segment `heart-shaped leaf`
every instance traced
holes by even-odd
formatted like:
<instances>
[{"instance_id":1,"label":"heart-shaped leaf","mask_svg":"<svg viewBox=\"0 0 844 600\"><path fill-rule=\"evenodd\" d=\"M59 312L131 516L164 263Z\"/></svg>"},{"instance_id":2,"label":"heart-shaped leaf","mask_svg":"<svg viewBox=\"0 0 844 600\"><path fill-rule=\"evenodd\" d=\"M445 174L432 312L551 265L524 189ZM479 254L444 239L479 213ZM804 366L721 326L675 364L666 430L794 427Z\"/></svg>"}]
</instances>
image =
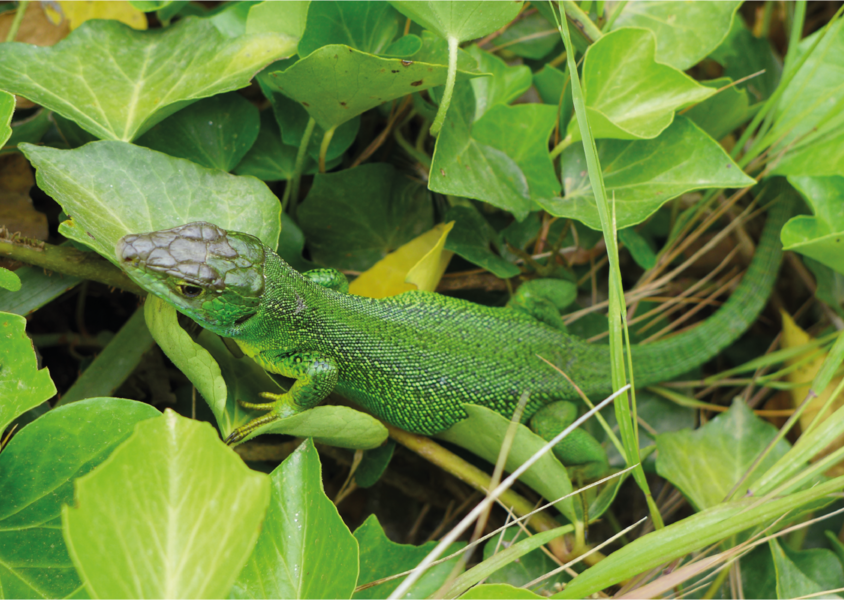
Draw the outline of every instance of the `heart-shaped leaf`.
<instances>
[{"instance_id":1,"label":"heart-shaped leaf","mask_svg":"<svg viewBox=\"0 0 844 600\"><path fill-rule=\"evenodd\" d=\"M393 41L404 21L399 13L386 2L371 2L363 0L344 0L342 1L321 1L312 3L307 13L307 24L298 47L299 54L305 57L321 47L332 44L343 44L369 54L383 54Z\"/></svg>"},{"instance_id":2,"label":"heart-shaped leaf","mask_svg":"<svg viewBox=\"0 0 844 600\"><path fill-rule=\"evenodd\" d=\"M624 27L641 27L649 29L657 36L657 60L681 70L685 70L699 62L718 46L729 32L735 14L742 2L738 0L727 0L720 2L697 1L677 2L639 1L627 4L613 25L614 30Z\"/></svg>"},{"instance_id":3,"label":"heart-shaped leaf","mask_svg":"<svg viewBox=\"0 0 844 600\"><path fill-rule=\"evenodd\" d=\"M278 91L300 103L317 124L327 130L338 126L368 110L393 99L441 85L446 82L447 70L446 65L392 58L384 58L363 52L349 46L333 44L319 48L284 71L272 72L266 80L274 91ZM458 71L458 80L475 75Z\"/></svg>"},{"instance_id":4,"label":"heart-shaped leaf","mask_svg":"<svg viewBox=\"0 0 844 600\"><path fill-rule=\"evenodd\" d=\"M238 93L232 92L203 99L169 117L153 127L137 140L137 144L177 157L187 159L202 166L229 172L238 165L257 139L260 127L259 112L255 106Z\"/></svg>"},{"instance_id":5,"label":"heart-shaped leaf","mask_svg":"<svg viewBox=\"0 0 844 600\"><path fill-rule=\"evenodd\" d=\"M52 410L26 426L11 440L0 456L0 559L5 567L0 570L0 582L5 596L19 598L41 598L80 597L82 583L76 573L62 537L60 523L61 507L73 502L73 481L97 467L110 455L114 448L130 436L137 422L160 416L159 412L148 404L116 398L91 398Z\"/></svg>"},{"instance_id":6,"label":"heart-shaped leaf","mask_svg":"<svg viewBox=\"0 0 844 600\"><path fill-rule=\"evenodd\" d=\"M597 140L597 146L608 198L614 198L617 228L622 229L642 222L669 200L691 190L716 187L737 188L753 185L756 181L744 174L719 145L685 117L677 117L672 125L657 138L650 140ZM588 177L582 144L576 144L566 149L562 155L565 196L557 203L543 205L552 214L576 219L594 229L601 230L601 225Z\"/></svg>"},{"instance_id":7,"label":"heart-shaped leaf","mask_svg":"<svg viewBox=\"0 0 844 600\"><path fill-rule=\"evenodd\" d=\"M321 468L318 454L311 441L307 440L270 474L271 491L269 507L255 548L236 581L231 593L231 598L279 598L296 599L319 598L350 598L354 590L358 572L358 544L338 513L337 509L323 490Z\"/></svg>"},{"instance_id":8,"label":"heart-shaped leaf","mask_svg":"<svg viewBox=\"0 0 844 600\"><path fill-rule=\"evenodd\" d=\"M844 202L844 176L831 176L829 177L790 177L789 182L797 188L813 209L814 216L800 215L789 220L783 228L781 238L785 250L794 250L812 258L844 275Z\"/></svg>"},{"instance_id":9,"label":"heart-shaped leaf","mask_svg":"<svg viewBox=\"0 0 844 600\"><path fill-rule=\"evenodd\" d=\"M715 93L713 89L701 85L677 69L655 62L656 38L648 29L624 28L604 36L589 48L584 59L583 78L583 89L590 127L595 138L634 139L647 139L656 137L672 123L676 110L702 101ZM568 134L575 140L581 139L577 120L569 122Z\"/></svg>"},{"instance_id":10,"label":"heart-shaped leaf","mask_svg":"<svg viewBox=\"0 0 844 600\"><path fill-rule=\"evenodd\" d=\"M122 235L165 229L194 221L206 220L226 229L251 233L274 249L280 230L280 204L264 183L249 177L239 177L199 166L191 162L127 143L102 141L89 144L74 150L65 151L25 144L21 149L37 169L38 185L54 198L74 220L62 224L60 231L68 237L91 247L113 262L115 245Z\"/></svg>"},{"instance_id":11,"label":"heart-shaped leaf","mask_svg":"<svg viewBox=\"0 0 844 600\"><path fill-rule=\"evenodd\" d=\"M455 38L461 42L482 37L499 29L514 19L521 10L523 2L499 2L487 0L403 1L391 0L391 4L403 14L427 29L436 33L443 38Z\"/></svg>"},{"instance_id":12,"label":"heart-shaped leaf","mask_svg":"<svg viewBox=\"0 0 844 600\"><path fill-rule=\"evenodd\" d=\"M295 44L280 34L255 34L228 40L206 20L187 18L165 29L138 31L115 21L91 20L53 47L41 47L13 42L4 47L4 57L0 64L0 88L25 97L76 122L84 129L101 139L131 141L174 112L199 99L246 86L253 75L265 65L295 51Z\"/></svg>"},{"instance_id":13,"label":"heart-shaped leaf","mask_svg":"<svg viewBox=\"0 0 844 600\"><path fill-rule=\"evenodd\" d=\"M0 313L0 399L0 435L15 418L52 397L57 392L47 368L39 369L32 342L26 334L26 319L20 316L7 313Z\"/></svg>"}]
</instances>

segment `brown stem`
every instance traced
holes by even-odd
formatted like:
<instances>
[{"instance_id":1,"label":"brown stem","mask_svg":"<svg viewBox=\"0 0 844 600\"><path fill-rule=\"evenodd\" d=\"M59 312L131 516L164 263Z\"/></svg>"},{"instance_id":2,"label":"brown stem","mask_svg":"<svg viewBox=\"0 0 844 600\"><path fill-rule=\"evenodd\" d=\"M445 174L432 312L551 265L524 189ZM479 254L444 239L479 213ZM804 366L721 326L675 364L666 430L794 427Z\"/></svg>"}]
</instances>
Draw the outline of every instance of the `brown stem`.
<instances>
[{"instance_id":1,"label":"brown stem","mask_svg":"<svg viewBox=\"0 0 844 600\"><path fill-rule=\"evenodd\" d=\"M10 234L4 230L0 230L0 255L15 260L63 274L94 281L140 295L147 293L131 280L117 267L93 252L82 252L70 246L56 246Z\"/></svg>"}]
</instances>

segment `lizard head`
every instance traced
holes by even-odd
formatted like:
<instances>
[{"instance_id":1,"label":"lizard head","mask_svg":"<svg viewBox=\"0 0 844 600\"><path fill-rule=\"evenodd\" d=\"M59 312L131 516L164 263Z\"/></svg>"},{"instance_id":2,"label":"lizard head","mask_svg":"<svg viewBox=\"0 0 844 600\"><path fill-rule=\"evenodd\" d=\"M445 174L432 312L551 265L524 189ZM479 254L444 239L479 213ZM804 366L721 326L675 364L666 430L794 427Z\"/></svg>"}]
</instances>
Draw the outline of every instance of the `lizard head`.
<instances>
[{"instance_id":1,"label":"lizard head","mask_svg":"<svg viewBox=\"0 0 844 600\"><path fill-rule=\"evenodd\" d=\"M116 257L129 276L143 288L170 303L204 327L222 335L229 335L258 311L264 288L264 267L265 251L263 243L253 236L243 233L227 231L207 222L195 222L173 228L149 233L125 235L116 246Z\"/></svg>"}]
</instances>

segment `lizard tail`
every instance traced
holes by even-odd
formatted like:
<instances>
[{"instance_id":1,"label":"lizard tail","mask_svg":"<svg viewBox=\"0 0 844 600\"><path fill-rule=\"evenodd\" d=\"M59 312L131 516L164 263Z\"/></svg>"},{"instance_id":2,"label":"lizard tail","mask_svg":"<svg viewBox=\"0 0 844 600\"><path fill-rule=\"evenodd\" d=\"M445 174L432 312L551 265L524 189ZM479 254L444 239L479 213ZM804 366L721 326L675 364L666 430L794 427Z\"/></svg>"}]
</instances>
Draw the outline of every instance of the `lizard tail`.
<instances>
[{"instance_id":1,"label":"lizard tail","mask_svg":"<svg viewBox=\"0 0 844 600\"><path fill-rule=\"evenodd\" d=\"M766 304L776 279L782 256L782 247L779 233L792 212L792 200L782 195L770 210L764 230L751 263L737 288L717 312L695 328L662 341L647 345L633 347L633 363L636 386L653 384L676 377L708 361L742 335L756 319Z\"/></svg>"}]
</instances>

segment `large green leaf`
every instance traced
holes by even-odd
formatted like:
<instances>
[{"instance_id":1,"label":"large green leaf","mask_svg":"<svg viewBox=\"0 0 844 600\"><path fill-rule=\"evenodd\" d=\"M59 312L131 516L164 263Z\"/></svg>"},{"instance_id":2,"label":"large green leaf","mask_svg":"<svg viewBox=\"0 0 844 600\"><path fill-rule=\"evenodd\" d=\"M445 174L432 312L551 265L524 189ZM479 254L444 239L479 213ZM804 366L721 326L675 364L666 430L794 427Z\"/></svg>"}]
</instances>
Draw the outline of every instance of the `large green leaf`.
<instances>
[{"instance_id":1,"label":"large green leaf","mask_svg":"<svg viewBox=\"0 0 844 600\"><path fill-rule=\"evenodd\" d=\"M293 174L297 152L297 148L285 144L282 140L279 128L271 110L264 110L260 116L260 130L255 142L234 170L236 175L252 176L265 181L273 181L288 180ZM313 170L316 164L306 156L306 163L305 174Z\"/></svg>"},{"instance_id":2,"label":"large green leaf","mask_svg":"<svg viewBox=\"0 0 844 600\"><path fill-rule=\"evenodd\" d=\"M336 508L323 490L320 461L312 442L307 440L270 474L271 489L270 502L258 542L235 583L231 593L232 598L351 598L358 576L358 543L340 517Z\"/></svg>"},{"instance_id":3,"label":"large green leaf","mask_svg":"<svg viewBox=\"0 0 844 600\"><path fill-rule=\"evenodd\" d=\"M340 269L365 270L389 253L433 226L433 209L423 186L401 174L391 165L384 163L370 163L351 169L316 176L309 194L298 210L299 224L304 232L314 261L320 264Z\"/></svg>"},{"instance_id":4,"label":"large green leaf","mask_svg":"<svg viewBox=\"0 0 844 600\"><path fill-rule=\"evenodd\" d=\"M715 140L720 140L738 127L742 125L754 115L759 105L753 108L750 107L750 100L747 91L734 86L729 78L723 77L718 79L701 82L702 85L716 89L724 88L716 94L688 110L684 114Z\"/></svg>"},{"instance_id":5,"label":"large green leaf","mask_svg":"<svg viewBox=\"0 0 844 600\"><path fill-rule=\"evenodd\" d=\"M0 454L0 582L3 598L56 598L79 594L83 585L74 568L62 537L60 519L62 505L73 502L73 480L91 471L106 459L115 447L129 436L137 422L159 416L159 412L147 404L115 398L94 398L58 408L49 412L23 428Z\"/></svg>"},{"instance_id":6,"label":"large green leaf","mask_svg":"<svg viewBox=\"0 0 844 600\"><path fill-rule=\"evenodd\" d=\"M0 64L0 88L21 95L78 123L81 127L102 139L131 141L174 112L199 99L246 86L251 78L261 67L295 51L295 42L279 34L254 34L228 40L207 20L188 18L166 28L140 32L114 20L89 20L52 48L13 43L4 46L4 57Z\"/></svg>"},{"instance_id":7,"label":"large green leaf","mask_svg":"<svg viewBox=\"0 0 844 600\"><path fill-rule=\"evenodd\" d=\"M210 425L183 418L168 409L162 417L140 422L133 435L116 449L109 459L95 471L76 480L74 507L64 505L62 512L62 523L68 550L87 590L93 597L176 598L218 598L226 596L255 544L270 497L270 482L268 476L249 470L234 452L224 446Z\"/></svg>"},{"instance_id":8,"label":"large green leaf","mask_svg":"<svg viewBox=\"0 0 844 600\"><path fill-rule=\"evenodd\" d=\"M312 438L316 441L327 445L346 448L367 450L379 447L388 438L388 430L381 422L368 414L345 406L324 405L315 407L260 427L246 437L244 441L269 433L289 435L299 437Z\"/></svg>"},{"instance_id":9,"label":"large green leaf","mask_svg":"<svg viewBox=\"0 0 844 600\"><path fill-rule=\"evenodd\" d=\"M554 127L557 112L554 107L540 104L494 105L479 120L475 121L476 104L472 87L464 83L456 85L449 112L448 125L442 129L437 140L430 174L429 187L432 191L482 200L511 212L520 220L540 205L545 206L559 200L559 187L547 147L547 141Z\"/></svg>"},{"instance_id":10,"label":"large green leaf","mask_svg":"<svg viewBox=\"0 0 844 600\"><path fill-rule=\"evenodd\" d=\"M413 569L433 550L438 542L432 541L420 546L396 543L388 539L376 515L372 514L353 533L360 546L360 572L357 585L362 585ZM445 583L459 558L456 557L430 568L410 589L405 597L412 598L429 598ZM396 589L402 580L398 578L355 593L352 597L359 600L385 598ZM450 546L445 555L455 552L465 546L465 542L456 542Z\"/></svg>"},{"instance_id":11,"label":"large green leaf","mask_svg":"<svg viewBox=\"0 0 844 600\"><path fill-rule=\"evenodd\" d=\"M281 34L298 43L304 32L311 1L307 0L288 0L284 2L265 1L250 7L246 23L246 32L250 34L271 32ZM294 53L299 51L294 47Z\"/></svg>"},{"instance_id":12,"label":"large green leaf","mask_svg":"<svg viewBox=\"0 0 844 600\"><path fill-rule=\"evenodd\" d=\"M477 61L480 72L492 74L488 77L479 77L471 80L471 84L475 98L476 104L474 120L479 120L489 108L497 104L508 104L516 99L531 87L532 77L530 69L523 65L509 66L500 58L473 45L466 52Z\"/></svg>"},{"instance_id":13,"label":"large green leaf","mask_svg":"<svg viewBox=\"0 0 844 600\"><path fill-rule=\"evenodd\" d=\"M305 107L274 89L270 76L266 71L273 71L273 64L256 77L263 93L269 100L285 146L293 147L297 151L302 142L310 117ZM348 120L337 128L333 134L325 156L328 170L334 160L340 158L355 140L358 134L360 125L360 116ZM305 172L314 171L326 130L315 124L308 146L307 152L312 161L306 157Z\"/></svg>"},{"instance_id":14,"label":"large green leaf","mask_svg":"<svg viewBox=\"0 0 844 600\"><path fill-rule=\"evenodd\" d=\"M534 13L511 23L502 34L492 40L493 45L500 48L504 48L516 55L532 59L541 59L550 53L561 41L559 33L555 26L551 25L540 13Z\"/></svg>"},{"instance_id":15,"label":"large green leaf","mask_svg":"<svg viewBox=\"0 0 844 600\"><path fill-rule=\"evenodd\" d=\"M137 140L137 144L177 157L187 159L202 166L229 172L238 165L257 139L260 127L259 112L255 106L238 93L232 92L201 100L169 117L149 130Z\"/></svg>"},{"instance_id":16,"label":"large green leaf","mask_svg":"<svg viewBox=\"0 0 844 600\"><path fill-rule=\"evenodd\" d=\"M311 5L307 15L307 24L298 48L299 54L305 57L321 47L331 44L343 44L369 54L382 54L399 32L404 20L398 12L386 2L372 2L364 0L330 0L315 2Z\"/></svg>"},{"instance_id":17,"label":"large green leaf","mask_svg":"<svg viewBox=\"0 0 844 600\"><path fill-rule=\"evenodd\" d=\"M844 275L844 197L844 176L831 176L829 177L790 177L789 181L803 196L812 208L814 216L800 215L789 220L783 228L781 235L784 249L793 250L810 257Z\"/></svg>"},{"instance_id":18,"label":"large green leaf","mask_svg":"<svg viewBox=\"0 0 844 600\"><path fill-rule=\"evenodd\" d=\"M719 415L702 427L694 431L686 430L661 434L656 437L658 452L656 465L658 473L683 492L697 511L720 504L766 446L777 436L776 427L756 417L743 401L736 399L728 412ZM757 476L762 473L789 450L789 444L781 439L756 470ZM756 477L752 477L744 481L734 497L742 497Z\"/></svg>"},{"instance_id":19,"label":"large green leaf","mask_svg":"<svg viewBox=\"0 0 844 600\"><path fill-rule=\"evenodd\" d=\"M667 201L689 191L713 187L737 188L755 184L755 180L745 175L720 146L688 119L678 116L672 125L657 138L652 140L597 140L597 146L608 198L614 198L618 229L629 227L645 220ZM574 144L562 154L565 195L561 201L544 205L551 214L576 219L599 231L601 225L588 177L582 144Z\"/></svg>"},{"instance_id":20,"label":"large green leaf","mask_svg":"<svg viewBox=\"0 0 844 600\"><path fill-rule=\"evenodd\" d=\"M470 206L454 206L444 217L443 222L455 221L454 227L446 239L445 248L454 252L466 260L484 268L501 278L510 278L519 274L520 270L517 266L501 257L501 244L498 234L475 208Z\"/></svg>"},{"instance_id":21,"label":"large green leaf","mask_svg":"<svg viewBox=\"0 0 844 600\"><path fill-rule=\"evenodd\" d=\"M709 56L724 67L724 75L735 81L751 76L750 78L735 85L739 89L746 90L755 103L759 103L769 98L775 90L780 78L782 67L768 37L756 37L748 28L739 14L733 21L728 35L716 49Z\"/></svg>"},{"instance_id":22,"label":"large green leaf","mask_svg":"<svg viewBox=\"0 0 844 600\"><path fill-rule=\"evenodd\" d=\"M0 266L0 289L15 292L21 290L21 281L16 273Z\"/></svg>"},{"instance_id":23,"label":"large green leaf","mask_svg":"<svg viewBox=\"0 0 844 600\"><path fill-rule=\"evenodd\" d=\"M393 99L444 84L447 76L447 65L392 58L384 58L358 50L347 45L333 44L321 47L283 71L271 72L267 80L274 91L278 91L300 103L317 124L327 130L338 126L368 110ZM460 71L457 79L464 79L474 75Z\"/></svg>"},{"instance_id":24,"label":"large green leaf","mask_svg":"<svg viewBox=\"0 0 844 600\"><path fill-rule=\"evenodd\" d=\"M0 313L0 436L15 418L55 395L56 390L47 368L39 369L33 346L25 331L26 319L17 315L6 313Z\"/></svg>"},{"instance_id":25,"label":"large green leaf","mask_svg":"<svg viewBox=\"0 0 844 600\"><path fill-rule=\"evenodd\" d=\"M469 416L438 435L438 437L468 450L495 465L505 436L511 422L501 415L485 407L465 404L464 408ZM522 481L541 494L549 501L554 501L572 492L572 486L565 468L552 453L547 453L521 476ZM544 446L546 442L523 425L519 425L505 466L510 473L523 464L538 450ZM572 497L558 502L554 506L572 522L576 520Z\"/></svg>"},{"instance_id":26,"label":"large green leaf","mask_svg":"<svg viewBox=\"0 0 844 600\"><path fill-rule=\"evenodd\" d=\"M500 2L484 0L408 1L391 0L391 4L402 13L426 29L433 31L443 38L455 38L461 42L481 37L499 29L513 20L522 8L522 2Z\"/></svg>"},{"instance_id":27,"label":"large green leaf","mask_svg":"<svg viewBox=\"0 0 844 600\"><path fill-rule=\"evenodd\" d=\"M103 141L89 144L74 150L65 151L25 144L21 149L37 169L38 185L54 198L73 219L59 228L65 236L92 247L108 259L114 260L114 246L124 234L161 230L194 221L206 220L224 228L254 234L270 247L275 247L280 229L280 204L264 183L253 178L234 176L128 143Z\"/></svg>"},{"instance_id":28,"label":"large green leaf","mask_svg":"<svg viewBox=\"0 0 844 600\"><path fill-rule=\"evenodd\" d=\"M652 31L635 28L624 28L605 35L588 49L584 60L583 75L583 87L590 127L595 138L634 139L655 138L673 122L676 110L702 101L714 94L714 90L702 85L675 68L655 62L656 40ZM577 122L573 119L569 124L568 133L575 140L581 139Z\"/></svg>"},{"instance_id":29,"label":"large green leaf","mask_svg":"<svg viewBox=\"0 0 844 600\"><path fill-rule=\"evenodd\" d=\"M840 594L829 593L821 594L821 592L839 589L844 586L844 573L840 562L830 550L820 548L801 552L789 551L775 539L769 542L776 574L777 598L819 597L828 598L842 598Z\"/></svg>"},{"instance_id":30,"label":"large green leaf","mask_svg":"<svg viewBox=\"0 0 844 600\"><path fill-rule=\"evenodd\" d=\"M681 70L685 70L697 63L718 47L729 31L737 9L742 4L741 0L731 0L719 2L698 0L681 2L638 1L627 3L613 26L613 30L629 26L646 28L653 31L657 39L657 60Z\"/></svg>"},{"instance_id":31,"label":"large green leaf","mask_svg":"<svg viewBox=\"0 0 844 600\"><path fill-rule=\"evenodd\" d=\"M4 146L11 136L12 132L10 125L15 106L15 99L13 95L6 92L0 92L0 149Z\"/></svg>"},{"instance_id":32,"label":"large green leaf","mask_svg":"<svg viewBox=\"0 0 844 600\"><path fill-rule=\"evenodd\" d=\"M774 125L766 138L774 145L770 152L775 156L774 174L816 176L839 175L844 173L844 152L840 151L844 143L844 20L839 19L830 29L790 82L777 105ZM822 31L818 31L801 42L794 57L795 62L806 54Z\"/></svg>"}]
</instances>

